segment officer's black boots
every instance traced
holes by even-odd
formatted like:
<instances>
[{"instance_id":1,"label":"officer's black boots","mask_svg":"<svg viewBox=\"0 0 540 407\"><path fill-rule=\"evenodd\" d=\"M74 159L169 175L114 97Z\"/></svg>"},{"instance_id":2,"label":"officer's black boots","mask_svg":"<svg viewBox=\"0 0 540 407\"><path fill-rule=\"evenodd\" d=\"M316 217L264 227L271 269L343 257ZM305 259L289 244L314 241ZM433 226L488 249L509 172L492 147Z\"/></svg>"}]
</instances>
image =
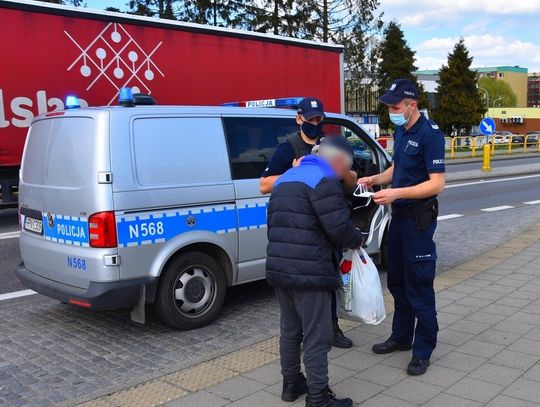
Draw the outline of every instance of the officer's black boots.
<instances>
[{"instance_id":1,"label":"officer's black boots","mask_svg":"<svg viewBox=\"0 0 540 407\"><path fill-rule=\"evenodd\" d=\"M281 398L284 401L291 402L295 401L302 395L306 393L308 389L306 379L303 373L299 373L296 375L288 376L284 376L283 384L283 388Z\"/></svg>"},{"instance_id":2,"label":"officer's black boots","mask_svg":"<svg viewBox=\"0 0 540 407\"><path fill-rule=\"evenodd\" d=\"M409 344L401 344L389 339L387 341L373 345L372 349L374 353L379 354L386 354L391 353L395 351L408 351L413 347Z\"/></svg>"},{"instance_id":3,"label":"officer's black boots","mask_svg":"<svg viewBox=\"0 0 540 407\"><path fill-rule=\"evenodd\" d=\"M340 328L338 324L338 320L336 319L337 320L333 320L333 329L334 333L333 338L333 346L339 348L346 348L344 349L350 348L353 346L353 342L349 338L345 337L343 332Z\"/></svg>"},{"instance_id":4,"label":"officer's black boots","mask_svg":"<svg viewBox=\"0 0 540 407\"><path fill-rule=\"evenodd\" d=\"M413 357L410 362L407 369L407 372L409 375L416 376L426 373L428 367L430 363L429 359L421 359L414 357Z\"/></svg>"},{"instance_id":5,"label":"officer's black boots","mask_svg":"<svg viewBox=\"0 0 540 407\"><path fill-rule=\"evenodd\" d=\"M338 399L329 387L321 392L312 394L308 393L306 400L306 407L351 407L353 404L351 398Z\"/></svg>"}]
</instances>

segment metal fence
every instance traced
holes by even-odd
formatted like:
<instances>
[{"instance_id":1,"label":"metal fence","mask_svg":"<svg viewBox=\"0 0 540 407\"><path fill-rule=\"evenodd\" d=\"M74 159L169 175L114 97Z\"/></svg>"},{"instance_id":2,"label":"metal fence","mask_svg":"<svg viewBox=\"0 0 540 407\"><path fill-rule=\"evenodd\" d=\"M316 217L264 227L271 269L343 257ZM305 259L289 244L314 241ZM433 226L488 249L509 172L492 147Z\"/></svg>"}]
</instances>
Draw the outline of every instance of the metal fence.
<instances>
[{"instance_id":1,"label":"metal fence","mask_svg":"<svg viewBox=\"0 0 540 407\"><path fill-rule=\"evenodd\" d=\"M517 153L528 153L535 152L540 153L540 136L532 135L496 135L489 138L489 143L491 147L491 154L510 155ZM487 140L486 136L457 136L455 137L445 137L445 149L447 158L451 159L462 158L474 158L482 155L482 149ZM388 153L392 154L394 146L394 141L393 137L383 137L376 139Z\"/></svg>"}]
</instances>

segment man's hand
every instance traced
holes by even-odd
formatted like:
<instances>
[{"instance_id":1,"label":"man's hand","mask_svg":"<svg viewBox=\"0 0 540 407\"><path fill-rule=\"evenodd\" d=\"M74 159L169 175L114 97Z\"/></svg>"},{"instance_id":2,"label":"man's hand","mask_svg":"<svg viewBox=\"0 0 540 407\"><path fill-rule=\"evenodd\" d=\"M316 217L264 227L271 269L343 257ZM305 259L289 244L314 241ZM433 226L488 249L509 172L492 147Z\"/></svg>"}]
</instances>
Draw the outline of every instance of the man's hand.
<instances>
[{"instance_id":1,"label":"man's hand","mask_svg":"<svg viewBox=\"0 0 540 407\"><path fill-rule=\"evenodd\" d=\"M373 187L375 185L375 181L373 176L368 176L370 177L365 177L358 179L357 184L358 185L363 185L369 188Z\"/></svg>"},{"instance_id":2,"label":"man's hand","mask_svg":"<svg viewBox=\"0 0 540 407\"><path fill-rule=\"evenodd\" d=\"M391 204L396 200L401 198L400 194L400 190L398 189L387 188L379 191L372 195L372 198L374 202L380 205L387 205Z\"/></svg>"},{"instance_id":3,"label":"man's hand","mask_svg":"<svg viewBox=\"0 0 540 407\"><path fill-rule=\"evenodd\" d=\"M297 159L294 159L292 163L292 167L296 167L299 166L304 157L304 156L301 157Z\"/></svg>"}]
</instances>

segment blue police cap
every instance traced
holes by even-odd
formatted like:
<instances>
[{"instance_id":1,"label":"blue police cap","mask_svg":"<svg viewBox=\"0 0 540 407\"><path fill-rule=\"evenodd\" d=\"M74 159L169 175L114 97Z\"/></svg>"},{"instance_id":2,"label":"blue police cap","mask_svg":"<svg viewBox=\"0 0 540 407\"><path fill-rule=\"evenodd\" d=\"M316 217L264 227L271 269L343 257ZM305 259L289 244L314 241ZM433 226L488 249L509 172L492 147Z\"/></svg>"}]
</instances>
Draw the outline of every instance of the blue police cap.
<instances>
[{"instance_id":1,"label":"blue police cap","mask_svg":"<svg viewBox=\"0 0 540 407\"><path fill-rule=\"evenodd\" d=\"M415 99L419 99L418 90L414 82L408 79L401 78L392 81L385 94L378 98L383 103L387 105L392 105L397 104L406 98Z\"/></svg>"},{"instance_id":2,"label":"blue police cap","mask_svg":"<svg viewBox=\"0 0 540 407\"><path fill-rule=\"evenodd\" d=\"M300 101L297 112L303 116L306 120L310 120L312 118L317 116L322 117L326 117L322 101L319 99L311 97L306 97Z\"/></svg>"}]
</instances>

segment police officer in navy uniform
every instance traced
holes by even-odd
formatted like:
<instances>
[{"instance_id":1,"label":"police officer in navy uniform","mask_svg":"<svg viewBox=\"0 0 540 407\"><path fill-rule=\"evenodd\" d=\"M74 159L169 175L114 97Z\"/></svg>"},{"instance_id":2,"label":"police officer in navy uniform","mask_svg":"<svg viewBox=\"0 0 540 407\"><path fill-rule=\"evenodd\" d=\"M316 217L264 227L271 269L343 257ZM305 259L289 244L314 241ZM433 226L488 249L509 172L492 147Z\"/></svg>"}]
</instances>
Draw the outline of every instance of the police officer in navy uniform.
<instances>
[{"instance_id":1,"label":"police officer in navy uniform","mask_svg":"<svg viewBox=\"0 0 540 407\"><path fill-rule=\"evenodd\" d=\"M296 133L288 138L287 142L280 144L260 178L260 192L264 194L268 194L272 192L273 185L280 176L293 166L297 166L304 156L310 155L313 148L318 142L322 134L322 122L325 117L323 103L318 98L308 97L301 100L299 104L296 119L297 124L300 126L300 132ZM352 341L344 335L338 324L336 295L335 297L335 291L332 296L332 315L334 334L333 345L340 348L349 348L353 346ZM344 186L350 188L354 188L357 180L357 174L353 171L349 171L343 179Z\"/></svg>"},{"instance_id":2,"label":"police officer in navy uniform","mask_svg":"<svg viewBox=\"0 0 540 407\"><path fill-rule=\"evenodd\" d=\"M418 91L414 83L406 78L392 81L387 91L379 100L388 106L390 119L395 125L393 162L391 167L379 175L358 179L358 184L369 186L391 184L391 188L383 189L373 194L373 200L380 205L392 205L392 219L389 232L389 252L388 287L394 299L395 307L391 336L387 341L374 345L372 349L377 355L412 349L412 357L406 372L411 375L420 375L425 373L429 365L430 357L436 345L438 328L435 303L434 282L436 263L436 248L433 238L436 226L438 210L437 195L443 191L445 184L444 171L445 144L443 136L437 125L422 115L418 109Z\"/></svg>"}]
</instances>

